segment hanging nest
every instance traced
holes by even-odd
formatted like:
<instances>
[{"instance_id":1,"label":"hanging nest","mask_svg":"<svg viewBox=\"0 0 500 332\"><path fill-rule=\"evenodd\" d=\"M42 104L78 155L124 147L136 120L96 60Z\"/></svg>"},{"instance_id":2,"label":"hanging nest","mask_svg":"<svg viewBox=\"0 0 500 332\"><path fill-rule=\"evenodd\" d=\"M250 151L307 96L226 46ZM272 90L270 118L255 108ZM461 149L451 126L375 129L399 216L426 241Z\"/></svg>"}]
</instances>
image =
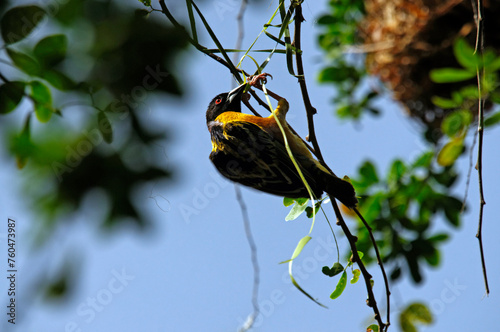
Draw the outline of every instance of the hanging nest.
<instances>
[{"instance_id":1,"label":"hanging nest","mask_svg":"<svg viewBox=\"0 0 500 332\"><path fill-rule=\"evenodd\" d=\"M391 88L395 99L403 104L411 116L427 126L430 132L438 132L442 119L450 110L440 109L431 102L432 95L450 98L452 92L464 86L477 83L475 79L453 84L437 84L430 80L429 73L432 69L450 67L460 68L453 54L453 43L460 37L465 38L471 45L475 45L477 32L474 17L474 9L470 0L365 0L366 15L360 26L361 35L365 45L369 45L371 49L367 56L366 62L368 71L377 76ZM483 0L484 8L483 14L486 46L500 50L500 19L500 0ZM471 105L471 112L477 114L477 105Z\"/></svg>"}]
</instances>

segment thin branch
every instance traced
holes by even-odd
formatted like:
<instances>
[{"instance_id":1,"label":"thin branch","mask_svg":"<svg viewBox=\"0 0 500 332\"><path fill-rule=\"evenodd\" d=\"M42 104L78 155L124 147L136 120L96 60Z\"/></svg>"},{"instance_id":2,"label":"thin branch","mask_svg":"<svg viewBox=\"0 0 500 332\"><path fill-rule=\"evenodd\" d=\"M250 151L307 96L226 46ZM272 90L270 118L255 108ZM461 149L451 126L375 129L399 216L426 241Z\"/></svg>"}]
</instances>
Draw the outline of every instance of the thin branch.
<instances>
[{"instance_id":1,"label":"thin branch","mask_svg":"<svg viewBox=\"0 0 500 332\"><path fill-rule=\"evenodd\" d=\"M374 312L374 317L378 324L381 331L387 331L390 324L390 294L387 277L379 253L377 246L372 234L371 229L359 212L355 209L356 212L362 219L370 234L384 278L387 298L387 323L383 322L373 293L371 281L372 277L365 267L358 254L356 243L357 239L350 231L345 222L339 209L336 201L332 197L331 201L337 218L337 223L342 229L350 245L353 261L357 263L363 276L368 295L367 304ZM297 70L297 75L306 111L309 131L308 139L312 144L316 155L318 159L331 173L335 175L324 161L315 133L313 116L317 111L312 105L308 93L305 78L301 53L297 52L295 55ZM293 46L298 49L301 49L301 24L304 20L300 2L295 9L295 25Z\"/></svg>"},{"instance_id":2,"label":"thin branch","mask_svg":"<svg viewBox=\"0 0 500 332\"><path fill-rule=\"evenodd\" d=\"M391 293L390 291L389 284L387 276L379 250L375 240L371 226L367 222L357 208L353 208L354 211L358 216L363 223L365 227L368 231L371 241L375 250L377 261L380 267L383 277L386 291L387 313L387 322L386 326L388 327L390 324L390 297Z\"/></svg>"},{"instance_id":3,"label":"thin branch","mask_svg":"<svg viewBox=\"0 0 500 332\"><path fill-rule=\"evenodd\" d=\"M479 99L478 97L478 154L476 166L478 173L478 177L480 201L478 228L476 235L479 243L480 255L486 294L487 296L489 293L489 289L482 237L483 215L485 201L483 188L482 159L483 142L484 130L484 99L482 95L482 79L485 74L485 70L484 65L480 72L479 67L477 64L477 82ZM483 58L484 40L484 24L482 14L483 5L482 0L477 0L477 4L472 0L472 4L475 11L475 15L477 31L475 52L479 52L481 59Z\"/></svg>"},{"instance_id":4,"label":"thin branch","mask_svg":"<svg viewBox=\"0 0 500 332\"><path fill-rule=\"evenodd\" d=\"M252 328L256 318L259 314L258 295L260 280L259 275L260 271L259 269L257 253L257 249L251 230L249 218L247 209L242 197L239 185L235 184L235 188L236 198L240 206L242 214L246 237L250 248L251 254L251 258L253 269L254 276L252 294L252 300L253 312L248 316L247 320L244 325L239 331L246 331Z\"/></svg>"},{"instance_id":5,"label":"thin branch","mask_svg":"<svg viewBox=\"0 0 500 332\"><path fill-rule=\"evenodd\" d=\"M374 318L377 322L379 326L380 331L387 331L389 324L383 323L375 298L373 291L371 282L372 280L372 276L367 270L364 264L360 258L357 249L356 243L357 237L352 234L344 221L341 213L335 199L330 199L335 212L337 219L337 223L342 229L348 241L351 248L352 256L352 261L358 265L363 276L368 295L367 304L374 312Z\"/></svg>"},{"instance_id":6,"label":"thin branch","mask_svg":"<svg viewBox=\"0 0 500 332\"><path fill-rule=\"evenodd\" d=\"M238 25L238 32L237 41L235 47L236 51L237 50L241 49L244 36L244 14L247 6L248 0L242 0L241 3L239 11L236 18ZM235 52L233 56L233 62L237 63L238 57L240 52Z\"/></svg>"},{"instance_id":7,"label":"thin branch","mask_svg":"<svg viewBox=\"0 0 500 332\"><path fill-rule=\"evenodd\" d=\"M251 230L250 220L248 214L247 208L242 196L240 188L237 184L234 185L236 198L240 206L245 231L245 235L250 248L252 266L253 268L253 274L252 303L253 311L248 316L243 326L241 327L240 332L244 332L249 330L252 328L259 313L258 294L260 281L257 248ZM238 28L238 34L235 49L240 49L241 47L244 35L244 26L243 21L245 9L247 5L247 0L242 0L240 9L237 16ZM237 62L239 52L236 52L233 57L233 62ZM245 105L250 106L247 99L245 101ZM250 109L256 113L256 110Z\"/></svg>"}]
</instances>

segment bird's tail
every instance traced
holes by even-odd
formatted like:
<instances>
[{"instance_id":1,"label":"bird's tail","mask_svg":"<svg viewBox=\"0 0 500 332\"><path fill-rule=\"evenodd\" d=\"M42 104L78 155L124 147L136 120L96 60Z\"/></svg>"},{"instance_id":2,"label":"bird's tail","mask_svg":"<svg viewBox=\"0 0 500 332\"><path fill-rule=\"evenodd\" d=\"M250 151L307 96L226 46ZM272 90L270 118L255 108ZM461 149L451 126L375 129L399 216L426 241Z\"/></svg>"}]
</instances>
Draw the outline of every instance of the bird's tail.
<instances>
[{"instance_id":1,"label":"bird's tail","mask_svg":"<svg viewBox=\"0 0 500 332\"><path fill-rule=\"evenodd\" d=\"M347 181L332 175L328 174L325 178L325 191L330 197L334 197L344 204L346 206L350 208L355 207L358 202L355 192L354 188L351 183Z\"/></svg>"}]
</instances>

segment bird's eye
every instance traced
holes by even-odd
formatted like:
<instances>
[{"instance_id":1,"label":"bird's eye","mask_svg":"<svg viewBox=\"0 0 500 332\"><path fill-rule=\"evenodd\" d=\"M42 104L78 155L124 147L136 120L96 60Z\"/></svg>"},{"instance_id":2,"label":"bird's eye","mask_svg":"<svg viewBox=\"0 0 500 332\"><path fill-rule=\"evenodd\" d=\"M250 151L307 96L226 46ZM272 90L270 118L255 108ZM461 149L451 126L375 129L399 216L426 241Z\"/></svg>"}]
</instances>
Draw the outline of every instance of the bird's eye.
<instances>
[{"instance_id":1,"label":"bird's eye","mask_svg":"<svg viewBox=\"0 0 500 332\"><path fill-rule=\"evenodd\" d=\"M222 102L222 98L218 97L220 98L218 98L215 100L215 104L218 105Z\"/></svg>"}]
</instances>

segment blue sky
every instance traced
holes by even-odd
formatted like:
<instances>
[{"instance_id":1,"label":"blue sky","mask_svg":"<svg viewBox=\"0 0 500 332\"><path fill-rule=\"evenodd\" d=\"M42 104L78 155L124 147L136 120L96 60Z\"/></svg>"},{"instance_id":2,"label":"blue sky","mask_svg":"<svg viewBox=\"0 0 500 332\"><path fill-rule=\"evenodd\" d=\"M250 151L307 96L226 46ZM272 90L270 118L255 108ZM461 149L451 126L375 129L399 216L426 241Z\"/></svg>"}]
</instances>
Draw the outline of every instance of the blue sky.
<instances>
[{"instance_id":1,"label":"blue sky","mask_svg":"<svg viewBox=\"0 0 500 332\"><path fill-rule=\"evenodd\" d=\"M173 138L163 146L158 146L157 159L176 168L177 180L171 183L147 183L135 193L139 208L154 221L154 229L141 235L133 228L121 229L112 234L103 234L97 227L101 211L97 207L102 197L98 191L88 197L85 208L72 222L61 226L43 250L31 248L31 230L37 221L37 214L26 204L20 187L22 173L6 154L2 154L0 231L1 255L6 253L5 237L7 217L14 218L18 224L20 265L18 274L19 290L18 325L6 324L5 314L0 314L0 331L236 331L251 311L252 269L249 250L233 185L218 175L208 159L211 145L205 122L205 110L212 97L231 88L231 77L226 69L200 53L188 52L178 59L180 73L184 73L185 95L183 99L150 97L145 101L143 121L153 128L168 129ZM323 219L319 218L312 234L313 238L295 263L299 284L330 308L324 309L311 302L291 285L287 275L287 266L277 264L290 257L296 244L309 230L310 220L304 217L288 222L284 220L288 212L279 198L242 188L258 250L261 282L259 296L261 312L254 331L362 331L370 324L371 310L365 305L366 293L363 283L348 286L343 295L335 301L328 299L337 282L321 274L321 266L332 264L336 255L329 228ZM462 226L443 247L442 265L437 269L424 271L425 282L417 286L405 281L392 286L392 331L397 331L397 311L410 301L422 301L432 308L437 322L421 331L463 331L492 330L498 326L500 265L497 217L500 213L499 192L500 176L498 170L500 132L486 132L484 148L485 213L484 242L492 295L485 297L476 237L478 208L477 175L473 169L468 197L469 209L464 215ZM327 162L338 175L354 175L357 167L364 159L371 159L383 173L395 157L410 160L425 148L418 136L418 129L388 97L379 102L384 116L364 119L358 126L342 122L333 116L331 87L317 85L315 80L318 70L324 65L323 56L315 42L319 29L314 23L315 17L327 10L323 1L304 4L303 45L306 77L312 101L319 113L315 116L318 139ZM78 283L68 302L48 304L33 292L38 277L52 278L68 252L79 258ZM288 100L292 105L287 119L302 136L307 135L304 112L296 79L288 75L284 59L277 54L266 69L275 77L268 82L268 87ZM206 2L200 6L225 47L233 47L236 37L237 0ZM244 47L252 42L272 13L274 5L247 10ZM375 281L374 292L382 312L385 307L381 275L376 266L369 266ZM5 304L7 283L5 278L0 278L0 298ZM347 241L335 227L342 253L347 250ZM455 189L460 197L465 191L465 177ZM458 160L462 171L468 168L468 157ZM450 230L442 220L436 223L436 229ZM253 71L252 61L246 60L245 69ZM214 3L227 5L222 13ZM4 272L6 259L1 259L0 266ZM183 15L180 4L174 14Z\"/></svg>"}]
</instances>

